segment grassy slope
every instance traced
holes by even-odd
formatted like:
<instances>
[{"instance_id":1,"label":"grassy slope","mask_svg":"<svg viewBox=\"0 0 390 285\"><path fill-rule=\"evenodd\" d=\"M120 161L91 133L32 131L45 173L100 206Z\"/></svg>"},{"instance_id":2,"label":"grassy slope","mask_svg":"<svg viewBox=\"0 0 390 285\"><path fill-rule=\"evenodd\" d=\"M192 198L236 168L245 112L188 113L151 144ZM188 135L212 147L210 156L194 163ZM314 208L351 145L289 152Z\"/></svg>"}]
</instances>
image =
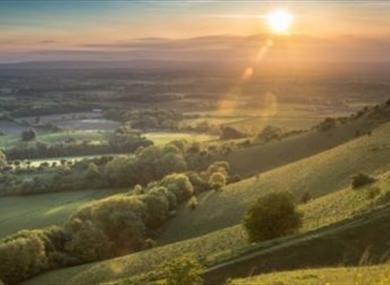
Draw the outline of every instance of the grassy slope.
<instances>
[{"instance_id":1,"label":"grassy slope","mask_svg":"<svg viewBox=\"0 0 390 285\"><path fill-rule=\"evenodd\" d=\"M221 159L229 161L231 165L233 172L244 176L244 177L252 175L257 172L266 171L298 160L303 158L308 157L334 147L355 138L355 133L357 130L364 132L375 129L385 121L385 118L372 118L362 117L344 124L341 124L334 128L328 131L317 131L315 130L286 138L280 141L275 141L264 144L259 144L246 148L231 152L227 157L221 157Z\"/></svg>"},{"instance_id":2,"label":"grassy slope","mask_svg":"<svg viewBox=\"0 0 390 285\"><path fill-rule=\"evenodd\" d=\"M257 250L218 265L209 269L206 274L206 280L205 284L224 284L225 280L229 278L245 277L250 275L284 270L325 267L341 265L359 265L362 261L362 257L367 256L368 263L373 264L381 263L388 258L388 237L390 233L390 204L387 205L355 218L351 220L340 223L303 235L294 236L287 238L281 243Z\"/></svg>"},{"instance_id":3,"label":"grassy slope","mask_svg":"<svg viewBox=\"0 0 390 285\"><path fill-rule=\"evenodd\" d=\"M198 238L191 239L167 245L94 264L90 264L56 271L45 274L31 280L28 284L64 284L69 283L95 284L99 281L110 281L153 270L161 263L180 254L196 252L199 256L203 257L208 264L214 264L251 251L269 247L274 241L264 243L257 245L248 245L244 231L240 225L231 227L216 231ZM352 217L356 213L370 210L375 205L380 203L384 197L390 193L390 172L380 177L378 182L365 188L355 191L348 188L341 190L311 201L305 205L300 206L300 210L304 212L304 225L302 232L314 229ZM373 187L378 187L383 191L373 199L368 198L368 194Z\"/></svg>"},{"instance_id":4,"label":"grassy slope","mask_svg":"<svg viewBox=\"0 0 390 285\"><path fill-rule=\"evenodd\" d=\"M390 143L389 138L390 122L374 131L372 135L359 138L347 143L316 155L261 174L259 179L251 178L229 185L219 192L207 192L199 197L199 205L197 211L191 211L184 207L179 211L177 217L169 222L161 239L165 242L177 241L197 236L239 223L244 210L258 197L272 191L290 191L299 199L306 190L310 192L312 196L317 197L345 187L350 183L351 176L359 172L378 173L390 167Z\"/></svg>"},{"instance_id":5,"label":"grassy slope","mask_svg":"<svg viewBox=\"0 0 390 285\"><path fill-rule=\"evenodd\" d=\"M271 273L248 278L233 280L229 285L312 285L338 285L342 284L357 285L384 285L390 283L390 265L381 265L379 266L344 267L330 268L310 269Z\"/></svg>"},{"instance_id":6,"label":"grassy slope","mask_svg":"<svg viewBox=\"0 0 390 285\"><path fill-rule=\"evenodd\" d=\"M47 226L55 224L56 225L61 224L65 221L67 217L79 207L96 199L102 198L113 194L113 190L91 190L87 191L67 192L44 194L27 196L7 197L0 198L0 238L13 233L19 230L26 229L33 229Z\"/></svg>"}]
</instances>

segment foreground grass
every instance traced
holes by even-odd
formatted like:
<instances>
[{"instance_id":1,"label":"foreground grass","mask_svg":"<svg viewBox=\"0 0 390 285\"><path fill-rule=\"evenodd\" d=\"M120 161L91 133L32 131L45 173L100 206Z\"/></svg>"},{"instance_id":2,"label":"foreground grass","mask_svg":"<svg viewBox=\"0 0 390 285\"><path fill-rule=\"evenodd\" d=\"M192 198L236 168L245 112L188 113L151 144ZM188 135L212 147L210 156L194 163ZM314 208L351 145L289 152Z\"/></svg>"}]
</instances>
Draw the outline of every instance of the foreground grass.
<instances>
[{"instance_id":1,"label":"foreground grass","mask_svg":"<svg viewBox=\"0 0 390 285\"><path fill-rule=\"evenodd\" d=\"M4 237L17 231L24 229L35 229L51 225L61 225L68 217L71 213L77 210L77 208L93 201L114 194L113 190L93 190L55 193L26 196L0 197L0 238Z\"/></svg>"},{"instance_id":2,"label":"foreground grass","mask_svg":"<svg viewBox=\"0 0 390 285\"><path fill-rule=\"evenodd\" d=\"M387 265L373 266L347 267L312 269L281 272L266 274L248 278L232 280L228 285L308 285L338 285L342 284L349 285L383 285L390 284L390 266L386 264Z\"/></svg>"}]
</instances>

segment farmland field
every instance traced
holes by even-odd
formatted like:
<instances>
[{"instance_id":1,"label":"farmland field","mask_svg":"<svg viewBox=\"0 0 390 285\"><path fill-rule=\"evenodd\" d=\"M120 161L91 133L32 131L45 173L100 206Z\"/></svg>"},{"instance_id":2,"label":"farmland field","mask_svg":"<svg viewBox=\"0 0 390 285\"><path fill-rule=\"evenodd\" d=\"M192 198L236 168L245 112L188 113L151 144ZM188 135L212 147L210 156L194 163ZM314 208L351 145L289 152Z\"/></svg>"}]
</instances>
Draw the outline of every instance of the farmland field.
<instances>
[{"instance_id":1,"label":"farmland field","mask_svg":"<svg viewBox=\"0 0 390 285\"><path fill-rule=\"evenodd\" d=\"M174 140L180 140L182 139L190 141L198 141L202 142L215 140L219 138L218 137L210 135L204 134L186 133L166 132L153 132L149 133L145 133L145 137L150 140L153 141L154 144L159 145L163 145L168 143Z\"/></svg>"},{"instance_id":2,"label":"farmland field","mask_svg":"<svg viewBox=\"0 0 390 285\"><path fill-rule=\"evenodd\" d=\"M19 230L26 229L34 229L54 225L61 225L71 213L81 206L98 199L112 195L116 192L108 188L108 190L95 190L68 192L36 195L13 197L0 197L0 239Z\"/></svg>"}]
</instances>

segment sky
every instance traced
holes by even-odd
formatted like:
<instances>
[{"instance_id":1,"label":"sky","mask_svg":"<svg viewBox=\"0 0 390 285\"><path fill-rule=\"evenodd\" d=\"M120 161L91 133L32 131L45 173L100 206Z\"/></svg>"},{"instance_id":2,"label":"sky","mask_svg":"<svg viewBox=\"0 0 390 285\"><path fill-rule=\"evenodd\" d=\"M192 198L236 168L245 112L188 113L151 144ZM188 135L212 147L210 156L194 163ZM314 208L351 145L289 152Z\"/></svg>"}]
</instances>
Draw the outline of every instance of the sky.
<instances>
[{"instance_id":1,"label":"sky","mask_svg":"<svg viewBox=\"0 0 390 285\"><path fill-rule=\"evenodd\" d=\"M44 51L101 50L103 46L112 48L139 40L162 38L175 39L186 39L214 35L245 36L272 33L266 23L265 19L267 14L278 9L285 9L295 16L291 32L295 36L315 37L332 40L349 37L366 42L371 42L374 47L376 40L382 41L390 38L390 1L335 1L331 0L323 1L273 1L195 0L181 1L169 0L144 1L118 0L5 0L0 0L0 61L12 61L27 53L40 53Z\"/></svg>"}]
</instances>

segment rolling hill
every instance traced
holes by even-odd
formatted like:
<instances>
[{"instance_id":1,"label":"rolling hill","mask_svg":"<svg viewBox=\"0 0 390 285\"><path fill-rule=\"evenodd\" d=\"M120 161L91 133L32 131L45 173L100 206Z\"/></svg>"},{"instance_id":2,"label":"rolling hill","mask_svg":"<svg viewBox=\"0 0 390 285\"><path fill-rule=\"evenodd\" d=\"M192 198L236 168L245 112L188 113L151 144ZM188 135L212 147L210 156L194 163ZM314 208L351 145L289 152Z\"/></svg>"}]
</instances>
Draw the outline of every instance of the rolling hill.
<instances>
[{"instance_id":1,"label":"rolling hill","mask_svg":"<svg viewBox=\"0 0 390 285\"><path fill-rule=\"evenodd\" d=\"M245 255L254 251L263 250L275 245L280 245L289 240L297 237L293 236L251 245L247 241L245 232L240 225L230 227L215 231L203 236L157 247L152 249L105 261L59 270L47 273L30 280L27 284L95 284L99 282L110 282L117 279L133 277L146 272L155 270L163 262L176 256L178 252L183 254L196 252L202 258L206 264L213 265ZM348 187L313 200L299 207L304 214L304 221L302 230L298 237L307 235L310 231L318 231L321 235L321 228L344 221L345 224L352 221L354 216L368 213L389 201L390 185L390 171L378 177L378 182L358 190L353 190ZM371 196L372 189L380 189L376 196Z\"/></svg>"},{"instance_id":2,"label":"rolling hill","mask_svg":"<svg viewBox=\"0 0 390 285\"><path fill-rule=\"evenodd\" d=\"M207 192L198 197L199 205L194 212L183 206L177 216L168 223L161 240L168 243L197 236L239 223L245 208L259 196L275 191L290 191L299 200L303 193L308 192L315 198L343 188L350 184L351 176L361 172L377 174L390 168L390 123L386 123L373 131L372 136L364 136L305 159L262 173L259 178L254 177L226 186L222 191L214 192Z\"/></svg>"}]
</instances>

